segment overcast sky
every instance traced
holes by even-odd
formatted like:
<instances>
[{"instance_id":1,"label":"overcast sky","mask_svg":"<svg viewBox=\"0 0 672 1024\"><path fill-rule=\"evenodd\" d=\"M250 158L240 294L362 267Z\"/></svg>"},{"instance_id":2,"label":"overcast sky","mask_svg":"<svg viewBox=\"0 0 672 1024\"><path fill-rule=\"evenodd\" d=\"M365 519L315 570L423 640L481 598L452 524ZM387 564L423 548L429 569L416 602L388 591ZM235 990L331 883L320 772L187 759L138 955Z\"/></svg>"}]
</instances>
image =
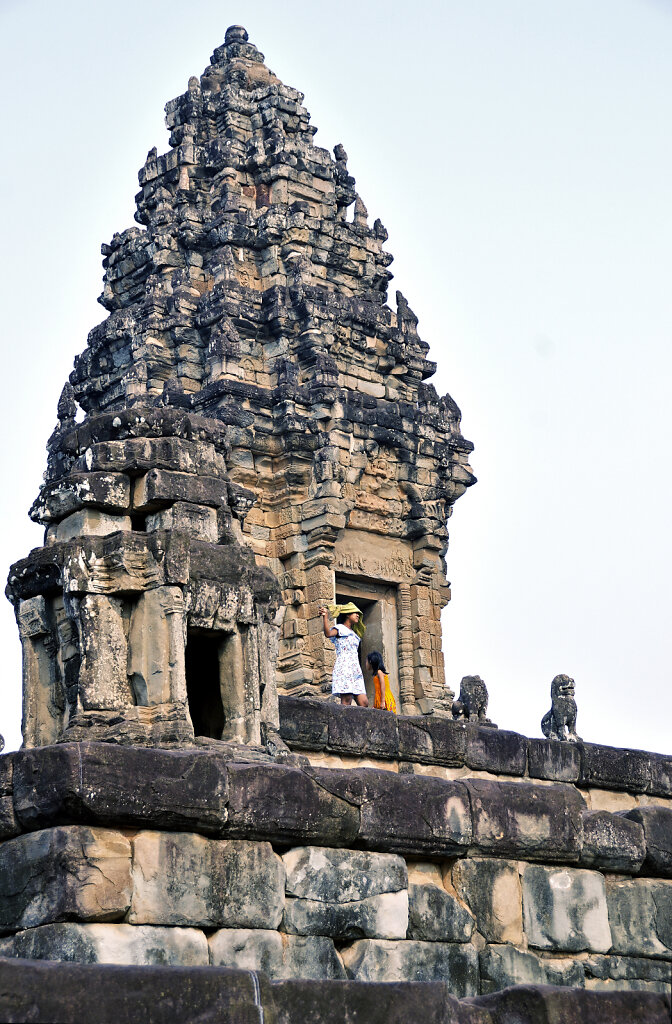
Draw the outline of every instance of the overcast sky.
<instances>
[{"instance_id":1,"label":"overcast sky","mask_svg":"<svg viewBox=\"0 0 672 1024\"><path fill-rule=\"evenodd\" d=\"M243 23L279 78L304 92L322 146L343 143L368 212L387 226L395 279L420 319L419 329L440 367L434 382L441 394L448 390L463 410L463 433L476 444L471 463L480 481L455 505L448 562L454 597L443 620L447 678L455 691L463 674L479 673L489 685L491 716L500 726L539 736L553 675L565 671L576 679L579 733L587 740L670 752L672 657L670 425L671 337L672 1L663 0L459 0L327 4L153 0L60 0L0 0L0 73L3 103L1 295L3 360L1 564L6 567L41 542L42 531L25 514L38 490L60 390L90 329L102 319L100 244L132 223L138 171L149 148L168 149L162 105L185 90L190 75L201 73L230 23ZM0 620L3 666L0 727L10 749L20 744L20 649L11 607L3 603Z\"/></svg>"}]
</instances>

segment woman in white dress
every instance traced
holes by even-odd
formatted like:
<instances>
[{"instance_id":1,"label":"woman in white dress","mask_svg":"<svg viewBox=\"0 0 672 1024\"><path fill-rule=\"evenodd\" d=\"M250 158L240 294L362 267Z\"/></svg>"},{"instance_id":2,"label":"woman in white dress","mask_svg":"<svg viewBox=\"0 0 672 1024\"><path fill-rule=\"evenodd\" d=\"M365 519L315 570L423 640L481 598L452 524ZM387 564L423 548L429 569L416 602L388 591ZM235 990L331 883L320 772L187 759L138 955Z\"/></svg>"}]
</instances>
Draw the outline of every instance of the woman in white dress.
<instances>
[{"instance_id":1,"label":"woman in white dress","mask_svg":"<svg viewBox=\"0 0 672 1024\"><path fill-rule=\"evenodd\" d=\"M328 608L320 607L319 612L323 620L324 635L332 641L336 650L336 659L332 676L332 694L339 696L341 705L351 706L353 697L359 707L368 707L368 700L358 654L362 635L365 628L361 620L361 612L352 602L345 605L333 605ZM329 622L330 617L335 621L335 625Z\"/></svg>"}]
</instances>

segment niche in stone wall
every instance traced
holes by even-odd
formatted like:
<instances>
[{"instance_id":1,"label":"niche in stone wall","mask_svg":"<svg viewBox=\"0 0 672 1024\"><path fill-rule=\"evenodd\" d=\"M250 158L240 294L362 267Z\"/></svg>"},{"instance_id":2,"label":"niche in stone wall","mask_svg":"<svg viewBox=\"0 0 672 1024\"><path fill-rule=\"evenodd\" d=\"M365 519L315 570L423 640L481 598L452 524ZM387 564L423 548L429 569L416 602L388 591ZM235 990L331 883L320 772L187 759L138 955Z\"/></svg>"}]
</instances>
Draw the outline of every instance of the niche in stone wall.
<instances>
[{"instance_id":1,"label":"niche in stone wall","mask_svg":"<svg viewBox=\"0 0 672 1024\"><path fill-rule=\"evenodd\" d=\"M209 631L189 630L185 652L185 668L188 705L195 735L217 739L221 739L225 724L224 706L221 693L220 670L220 662L223 644L227 641L220 634Z\"/></svg>"},{"instance_id":2,"label":"niche in stone wall","mask_svg":"<svg viewBox=\"0 0 672 1024\"><path fill-rule=\"evenodd\" d=\"M344 574L337 574L335 582L336 602L342 604L352 601L361 609L366 630L360 648L360 661L364 672L367 694L372 706L374 698L374 687L371 673L364 668L369 651L377 650L382 654L389 676L391 689L399 706L397 595L397 585L373 582L363 578Z\"/></svg>"},{"instance_id":3,"label":"niche in stone wall","mask_svg":"<svg viewBox=\"0 0 672 1024\"><path fill-rule=\"evenodd\" d=\"M226 632L192 628L188 630L185 654L185 670L188 705L195 735L239 742L259 742L258 729L254 730L254 704L249 692L259 681L246 662L243 636L240 631Z\"/></svg>"}]
</instances>

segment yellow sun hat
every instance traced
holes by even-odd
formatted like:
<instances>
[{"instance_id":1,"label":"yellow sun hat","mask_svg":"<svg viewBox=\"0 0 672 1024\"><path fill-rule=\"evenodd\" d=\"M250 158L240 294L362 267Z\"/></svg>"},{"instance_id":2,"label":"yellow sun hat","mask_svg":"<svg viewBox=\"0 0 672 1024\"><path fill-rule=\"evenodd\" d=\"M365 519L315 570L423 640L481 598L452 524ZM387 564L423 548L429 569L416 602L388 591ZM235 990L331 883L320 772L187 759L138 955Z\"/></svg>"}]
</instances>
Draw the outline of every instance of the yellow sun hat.
<instances>
[{"instance_id":1,"label":"yellow sun hat","mask_svg":"<svg viewBox=\"0 0 672 1024\"><path fill-rule=\"evenodd\" d=\"M361 640L367 627L362 622L363 617L361 611L354 603L350 602L342 605L330 605L328 609L330 617L335 621L340 615L357 614L361 617L359 621L355 626L353 631Z\"/></svg>"}]
</instances>

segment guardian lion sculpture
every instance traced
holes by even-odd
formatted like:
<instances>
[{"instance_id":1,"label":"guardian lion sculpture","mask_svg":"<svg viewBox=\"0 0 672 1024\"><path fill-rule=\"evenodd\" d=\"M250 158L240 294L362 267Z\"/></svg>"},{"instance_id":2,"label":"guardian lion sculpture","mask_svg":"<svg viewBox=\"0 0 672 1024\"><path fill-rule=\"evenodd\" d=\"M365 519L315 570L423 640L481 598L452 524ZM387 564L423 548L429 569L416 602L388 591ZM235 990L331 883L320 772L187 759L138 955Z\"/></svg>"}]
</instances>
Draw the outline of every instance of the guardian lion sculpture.
<instances>
[{"instance_id":1,"label":"guardian lion sculpture","mask_svg":"<svg viewBox=\"0 0 672 1024\"><path fill-rule=\"evenodd\" d=\"M488 694L486 685L480 676L466 676L461 679L459 697L452 705L452 713L455 720L462 721L477 722L482 725L493 725L487 716Z\"/></svg>"},{"instance_id":2,"label":"guardian lion sculpture","mask_svg":"<svg viewBox=\"0 0 672 1024\"><path fill-rule=\"evenodd\" d=\"M573 679L564 674L557 674L551 684L551 691L552 707L543 717L541 723L542 732L546 738L572 742L580 742L580 737L576 734L577 705L575 699L575 684Z\"/></svg>"}]
</instances>

